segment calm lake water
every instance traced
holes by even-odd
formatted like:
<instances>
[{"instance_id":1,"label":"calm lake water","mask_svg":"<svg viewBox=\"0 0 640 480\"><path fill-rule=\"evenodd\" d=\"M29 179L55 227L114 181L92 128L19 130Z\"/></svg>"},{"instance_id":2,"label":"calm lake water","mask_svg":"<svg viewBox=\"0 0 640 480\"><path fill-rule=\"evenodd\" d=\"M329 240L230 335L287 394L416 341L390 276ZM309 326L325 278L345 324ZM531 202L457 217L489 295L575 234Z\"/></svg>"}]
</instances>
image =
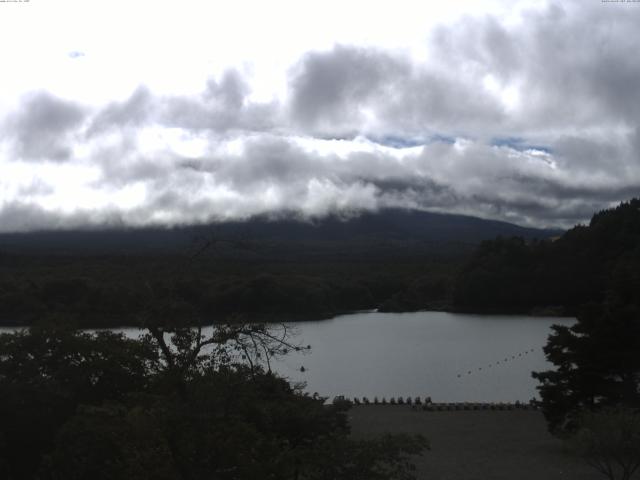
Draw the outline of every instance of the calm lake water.
<instances>
[{"instance_id":1,"label":"calm lake water","mask_svg":"<svg viewBox=\"0 0 640 480\"><path fill-rule=\"evenodd\" d=\"M522 401L537 397L536 382L531 376L531 372L551 368L542 351L553 323L570 325L576 320L565 318L542 318L522 316L493 316L467 315L438 312L418 312L401 314L363 313L340 316L330 320L297 324L298 331L303 344L312 346L311 353L286 356L277 365L277 371L295 381L306 381L308 390L332 397L336 395L377 397L406 396L431 396L434 401L450 402L471 401ZM300 373L301 365L306 369Z\"/></svg>"},{"instance_id":2,"label":"calm lake water","mask_svg":"<svg viewBox=\"0 0 640 480\"><path fill-rule=\"evenodd\" d=\"M502 315L468 315L439 312L418 312L414 313L356 313L314 322L294 322L286 324L296 330L298 343L312 346L311 352L290 354L272 364L275 371L295 382L307 382L306 390L330 397L337 395L368 397L431 396L433 401L444 402L472 401L476 402L525 401L537 396L536 383L530 373L550 368L542 351L552 324L571 325L575 320L568 318L557 318ZM133 338L139 334L138 329L120 329Z\"/></svg>"}]
</instances>

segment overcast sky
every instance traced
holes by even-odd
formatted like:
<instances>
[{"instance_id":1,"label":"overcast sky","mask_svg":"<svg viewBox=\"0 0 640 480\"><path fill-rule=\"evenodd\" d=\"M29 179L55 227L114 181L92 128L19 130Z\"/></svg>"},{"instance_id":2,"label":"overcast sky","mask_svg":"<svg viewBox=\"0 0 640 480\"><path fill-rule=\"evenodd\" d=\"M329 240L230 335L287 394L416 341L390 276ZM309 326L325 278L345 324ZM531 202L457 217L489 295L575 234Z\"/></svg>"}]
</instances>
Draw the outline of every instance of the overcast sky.
<instances>
[{"instance_id":1,"label":"overcast sky","mask_svg":"<svg viewBox=\"0 0 640 480\"><path fill-rule=\"evenodd\" d=\"M593 212L640 194L640 3L593 0L521 1L301 1L57 1L0 2L0 231L79 226L190 223L290 210L312 218L330 213L400 207L469 214L536 226L569 226L589 219Z\"/></svg>"}]
</instances>

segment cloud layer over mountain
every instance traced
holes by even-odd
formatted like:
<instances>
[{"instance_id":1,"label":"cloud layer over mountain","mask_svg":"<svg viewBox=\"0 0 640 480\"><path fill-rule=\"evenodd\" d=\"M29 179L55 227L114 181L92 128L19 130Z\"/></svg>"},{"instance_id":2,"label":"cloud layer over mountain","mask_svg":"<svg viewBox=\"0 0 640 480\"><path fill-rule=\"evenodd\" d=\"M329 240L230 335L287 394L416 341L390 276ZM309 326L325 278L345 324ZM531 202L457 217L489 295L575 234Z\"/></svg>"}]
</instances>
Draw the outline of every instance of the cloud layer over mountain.
<instances>
[{"instance_id":1,"label":"cloud layer over mountain","mask_svg":"<svg viewBox=\"0 0 640 480\"><path fill-rule=\"evenodd\" d=\"M517 17L495 15L465 16L434 26L425 35L423 55L379 44L338 44L301 53L286 69L273 66L286 77L283 90L270 96L256 95L262 78L248 67L230 67L202 79L200 93L156 92L143 78L127 98L91 103L59 94L45 85L27 92L0 111L0 231L110 224L188 223L287 211L313 216L393 206L470 214L539 226L567 226L586 219L595 210L640 193L640 65L635 54L640 43L640 5L569 1L519 9ZM66 61L83 62L91 56L78 51Z\"/></svg>"}]
</instances>

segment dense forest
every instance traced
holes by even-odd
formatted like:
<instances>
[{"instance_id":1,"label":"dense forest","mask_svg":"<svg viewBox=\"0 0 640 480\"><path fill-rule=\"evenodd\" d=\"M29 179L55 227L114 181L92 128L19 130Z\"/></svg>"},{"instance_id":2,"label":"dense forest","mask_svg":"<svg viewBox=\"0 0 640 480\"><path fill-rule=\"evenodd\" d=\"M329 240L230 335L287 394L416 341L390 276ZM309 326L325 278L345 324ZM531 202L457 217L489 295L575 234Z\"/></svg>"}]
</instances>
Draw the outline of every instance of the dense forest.
<instances>
[{"instance_id":1,"label":"dense forest","mask_svg":"<svg viewBox=\"0 0 640 480\"><path fill-rule=\"evenodd\" d=\"M442 304L449 288L451 273L457 266L458 258L421 257L410 261L406 259L362 262L321 259L295 263L287 261L277 262L228 260L205 253L194 259L179 255L156 257L139 256L72 257L62 256L11 256L2 258L0 270L0 324L28 324L44 315L58 315L76 319L78 327L136 325L151 295L162 295L191 308L193 318L208 322L224 319L231 314L242 314L253 319L281 321L288 318L298 320L327 317L340 312L378 308L396 301L394 296L414 294L416 308Z\"/></svg>"},{"instance_id":2,"label":"dense forest","mask_svg":"<svg viewBox=\"0 0 640 480\"><path fill-rule=\"evenodd\" d=\"M505 238L482 242L472 257L461 269L456 278L453 290L453 305L456 310L478 312L544 312L568 315L576 315L583 304L603 301L608 291L614 289L629 300L640 293L640 199L633 199L614 208L595 213L588 225L578 225L555 240L529 241L519 237Z\"/></svg>"},{"instance_id":3,"label":"dense forest","mask_svg":"<svg viewBox=\"0 0 640 480\"><path fill-rule=\"evenodd\" d=\"M150 295L163 295L189 307L195 322L220 320L237 313L260 321L321 318L356 310L405 311L435 309L476 312L576 315L583 303L603 301L606 291L615 284L629 295L638 290L640 257L639 199L634 200L595 214L588 225L579 225L559 236L556 231L522 229L466 217L407 215L391 222L389 214L342 223L335 219L323 225L301 224L290 220L271 223L264 219L246 225L241 233L237 224L215 229L200 227L178 231L149 230L126 232L59 232L5 235L0 240L0 324L28 324L45 314L74 318L78 327L137 325ZM79 242L87 245L72 253L68 250ZM503 234L478 242L482 236L498 232Z\"/></svg>"},{"instance_id":4,"label":"dense forest","mask_svg":"<svg viewBox=\"0 0 640 480\"><path fill-rule=\"evenodd\" d=\"M372 309L399 311L446 308L451 302L452 280L457 269L480 241L498 235L521 235L525 238L553 235L554 231L527 229L506 223L461 216L419 212L385 211L346 219L332 217L315 223L292 219L255 219L244 222L166 229L38 232L0 235L0 324L29 324L43 315L61 315L84 327L137 325L151 295L161 295L190 308L194 323L215 321L239 314L260 321L295 319L326 318L341 312Z\"/></svg>"}]
</instances>

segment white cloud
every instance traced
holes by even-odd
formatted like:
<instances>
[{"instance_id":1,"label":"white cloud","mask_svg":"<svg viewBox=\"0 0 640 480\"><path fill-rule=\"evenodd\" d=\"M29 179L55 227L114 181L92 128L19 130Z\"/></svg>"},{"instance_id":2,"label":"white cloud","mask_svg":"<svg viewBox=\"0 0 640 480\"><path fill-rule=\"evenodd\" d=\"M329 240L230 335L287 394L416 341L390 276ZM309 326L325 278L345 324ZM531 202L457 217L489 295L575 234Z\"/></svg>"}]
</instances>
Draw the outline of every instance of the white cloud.
<instances>
[{"instance_id":1,"label":"white cloud","mask_svg":"<svg viewBox=\"0 0 640 480\"><path fill-rule=\"evenodd\" d=\"M468 213L538 225L569 225L593 211L640 191L640 68L633 55L640 43L640 7L570 1L559 4L551 2L463 1L419 4L401 0L391 5L360 1L311 4L291 1L214 3L195 2L30 2L0 15L0 54L6 74L0 77L0 227L4 230L116 222L139 225L153 222L182 223L289 210L308 215L396 206Z\"/></svg>"}]
</instances>

